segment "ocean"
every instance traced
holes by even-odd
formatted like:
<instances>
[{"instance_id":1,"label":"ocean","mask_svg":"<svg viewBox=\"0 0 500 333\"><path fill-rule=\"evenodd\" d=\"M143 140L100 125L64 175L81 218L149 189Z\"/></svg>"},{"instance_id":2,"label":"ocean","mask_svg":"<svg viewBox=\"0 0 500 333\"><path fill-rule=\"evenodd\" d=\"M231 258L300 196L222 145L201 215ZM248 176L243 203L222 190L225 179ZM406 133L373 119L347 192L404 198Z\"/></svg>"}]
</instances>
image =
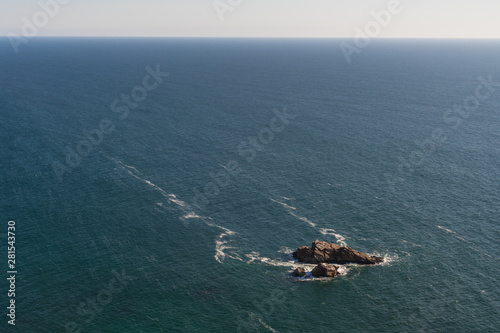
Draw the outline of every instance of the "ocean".
<instances>
[{"instance_id":1,"label":"ocean","mask_svg":"<svg viewBox=\"0 0 500 333\"><path fill-rule=\"evenodd\" d=\"M9 276L7 242L9 221L15 221L15 297L8 296L9 281L2 282L2 332L450 332L497 332L500 325L499 251L500 173L500 43L496 40L373 40L348 62L337 39L56 38L33 38L15 54L7 38L0 40L1 241L5 275ZM336 279L299 280L290 276L294 267L311 267L293 262L292 251L317 239L340 244L386 259L380 266L345 265ZM15 326L8 323L9 303L15 299Z\"/></svg>"}]
</instances>

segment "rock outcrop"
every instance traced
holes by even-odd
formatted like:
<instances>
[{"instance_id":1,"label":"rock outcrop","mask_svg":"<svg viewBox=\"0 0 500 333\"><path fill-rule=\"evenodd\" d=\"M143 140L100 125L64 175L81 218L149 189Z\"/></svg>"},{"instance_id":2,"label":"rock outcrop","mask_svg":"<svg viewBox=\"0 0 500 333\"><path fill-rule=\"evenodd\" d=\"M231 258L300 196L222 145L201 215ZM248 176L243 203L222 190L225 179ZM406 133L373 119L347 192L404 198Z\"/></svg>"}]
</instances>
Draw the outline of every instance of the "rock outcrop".
<instances>
[{"instance_id":1,"label":"rock outcrop","mask_svg":"<svg viewBox=\"0 0 500 333\"><path fill-rule=\"evenodd\" d=\"M298 277L302 277L306 275L306 272L304 268L300 267L299 267L295 269L293 273L293 276Z\"/></svg>"},{"instance_id":2,"label":"rock outcrop","mask_svg":"<svg viewBox=\"0 0 500 333\"><path fill-rule=\"evenodd\" d=\"M334 277L338 275L339 274L336 266L331 264L322 263L318 265L311 271L312 275L316 277Z\"/></svg>"},{"instance_id":3,"label":"rock outcrop","mask_svg":"<svg viewBox=\"0 0 500 333\"><path fill-rule=\"evenodd\" d=\"M300 262L311 263L313 263L308 260L313 257L313 251L310 247L304 246L301 247L299 247L296 252L293 253L294 258L298 260Z\"/></svg>"},{"instance_id":4,"label":"rock outcrop","mask_svg":"<svg viewBox=\"0 0 500 333\"><path fill-rule=\"evenodd\" d=\"M325 263L333 263L340 264L353 263L367 265L380 263L383 261L383 257L371 256L364 253L356 251L351 248L337 245L337 244L316 240L312 243L312 247L303 246L298 248L296 252L293 253L293 257L300 262L316 264Z\"/></svg>"}]
</instances>

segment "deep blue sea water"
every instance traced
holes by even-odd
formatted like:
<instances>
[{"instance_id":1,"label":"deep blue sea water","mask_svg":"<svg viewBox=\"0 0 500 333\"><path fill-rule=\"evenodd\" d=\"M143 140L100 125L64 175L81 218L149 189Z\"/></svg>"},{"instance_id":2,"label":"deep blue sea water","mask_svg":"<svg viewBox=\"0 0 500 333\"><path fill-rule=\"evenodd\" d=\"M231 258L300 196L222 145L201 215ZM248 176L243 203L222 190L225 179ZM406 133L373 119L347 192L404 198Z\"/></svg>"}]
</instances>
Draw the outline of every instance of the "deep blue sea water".
<instances>
[{"instance_id":1,"label":"deep blue sea water","mask_svg":"<svg viewBox=\"0 0 500 333\"><path fill-rule=\"evenodd\" d=\"M337 40L251 39L143 39L35 38L14 53L7 39L0 41L0 222L2 268L7 272L7 221L16 221L16 326L11 328L2 309L2 332L490 332L500 328L499 180L500 150L500 43L496 40L375 40L347 63ZM317 239L344 244L361 251L386 257L386 263L371 267L345 266L336 280L301 281L291 278L293 249ZM1 285L1 308L8 306L6 279ZM166 75L145 77L157 69ZM138 99L122 102L131 92ZM91 144L85 133L93 134Z\"/></svg>"}]
</instances>

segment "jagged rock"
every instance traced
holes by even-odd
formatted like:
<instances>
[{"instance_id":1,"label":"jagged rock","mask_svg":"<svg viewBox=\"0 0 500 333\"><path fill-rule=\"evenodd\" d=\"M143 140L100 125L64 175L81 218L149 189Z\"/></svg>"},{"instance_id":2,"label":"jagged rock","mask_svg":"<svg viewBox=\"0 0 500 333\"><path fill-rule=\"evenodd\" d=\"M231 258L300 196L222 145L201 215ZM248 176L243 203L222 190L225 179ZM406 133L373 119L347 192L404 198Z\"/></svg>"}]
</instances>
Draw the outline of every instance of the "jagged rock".
<instances>
[{"instance_id":1,"label":"jagged rock","mask_svg":"<svg viewBox=\"0 0 500 333\"><path fill-rule=\"evenodd\" d=\"M298 277L302 277L306 275L306 272L304 268L300 267L299 267L295 269L293 273L293 276Z\"/></svg>"},{"instance_id":2,"label":"jagged rock","mask_svg":"<svg viewBox=\"0 0 500 333\"><path fill-rule=\"evenodd\" d=\"M322 263L318 265L311 271L312 275L316 277L334 277L338 275L339 274L336 266L331 264Z\"/></svg>"},{"instance_id":3,"label":"jagged rock","mask_svg":"<svg viewBox=\"0 0 500 333\"><path fill-rule=\"evenodd\" d=\"M383 261L383 258L375 256L370 256L364 253L353 250L352 248L340 246L336 244L317 240L312 243L312 247L303 246L298 248L292 255L300 262L317 264L315 263L334 263L338 264L353 263L362 264L366 265L379 263Z\"/></svg>"},{"instance_id":4,"label":"jagged rock","mask_svg":"<svg viewBox=\"0 0 500 333\"><path fill-rule=\"evenodd\" d=\"M303 246L299 248L298 247L297 251L293 253L293 257L299 261L299 262L303 262L307 263L310 261L306 261L310 258L312 258L313 254L313 253L312 249L306 246Z\"/></svg>"}]
</instances>

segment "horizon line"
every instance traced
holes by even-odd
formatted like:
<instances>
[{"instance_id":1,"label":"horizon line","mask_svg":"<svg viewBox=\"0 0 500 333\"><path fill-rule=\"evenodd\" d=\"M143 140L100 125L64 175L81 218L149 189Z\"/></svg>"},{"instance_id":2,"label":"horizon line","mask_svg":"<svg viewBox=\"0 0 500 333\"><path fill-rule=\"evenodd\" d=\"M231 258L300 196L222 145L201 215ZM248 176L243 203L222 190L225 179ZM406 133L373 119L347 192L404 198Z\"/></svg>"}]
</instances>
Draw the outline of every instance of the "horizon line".
<instances>
[{"instance_id":1,"label":"horizon line","mask_svg":"<svg viewBox=\"0 0 500 333\"><path fill-rule=\"evenodd\" d=\"M300 37L298 36L148 36L120 35L48 35L41 36L34 36L29 39L44 38L187 38L210 39L353 39L356 37L331 37L309 36ZM474 39L481 40L487 39L490 40L495 40L500 39L500 37L373 37L369 39L409 39L407 40L416 39L447 39L470 40ZM0 35L0 37L8 38L12 36L4 35Z\"/></svg>"}]
</instances>

